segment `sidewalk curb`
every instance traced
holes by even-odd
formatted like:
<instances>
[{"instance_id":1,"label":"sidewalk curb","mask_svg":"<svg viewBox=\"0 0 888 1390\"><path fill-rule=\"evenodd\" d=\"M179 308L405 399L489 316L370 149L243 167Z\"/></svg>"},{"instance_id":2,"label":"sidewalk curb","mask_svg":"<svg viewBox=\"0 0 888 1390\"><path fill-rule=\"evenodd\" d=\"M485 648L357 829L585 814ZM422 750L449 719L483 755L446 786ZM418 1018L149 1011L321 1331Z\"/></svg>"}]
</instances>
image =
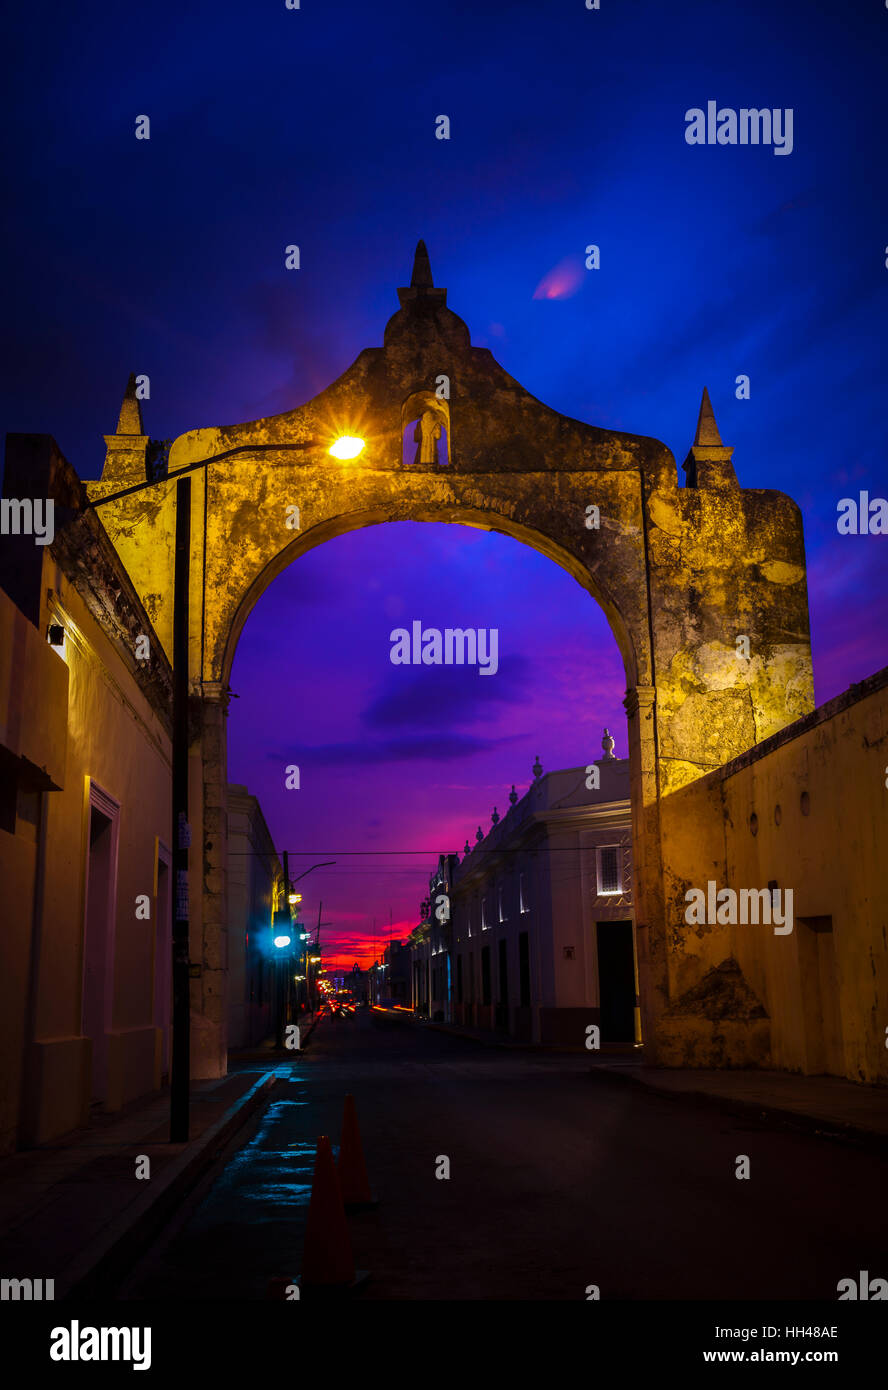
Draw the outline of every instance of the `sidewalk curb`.
<instances>
[{"instance_id":1,"label":"sidewalk curb","mask_svg":"<svg viewBox=\"0 0 888 1390\"><path fill-rule=\"evenodd\" d=\"M654 1076L633 1074L627 1070L601 1063L590 1066L589 1075L602 1075L606 1078L652 1091L669 1099L686 1100L731 1112L743 1117L781 1123L821 1137L848 1143L884 1155L888 1155L888 1135L850 1121L843 1121L789 1109L778 1104L747 1100L701 1089L680 1089L658 1084Z\"/></svg>"},{"instance_id":2,"label":"sidewalk curb","mask_svg":"<svg viewBox=\"0 0 888 1390\"><path fill-rule=\"evenodd\" d=\"M105 1285L130 1264L168 1219L185 1193L194 1186L205 1169L210 1166L218 1152L261 1104L277 1079L273 1068L258 1079L250 1089L230 1105L222 1116L197 1140L191 1141L156 1180L149 1180L148 1190L113 1220L56 1278L57 1298L94 1298L106 1296Z\"/></svg>"}]
</instances>

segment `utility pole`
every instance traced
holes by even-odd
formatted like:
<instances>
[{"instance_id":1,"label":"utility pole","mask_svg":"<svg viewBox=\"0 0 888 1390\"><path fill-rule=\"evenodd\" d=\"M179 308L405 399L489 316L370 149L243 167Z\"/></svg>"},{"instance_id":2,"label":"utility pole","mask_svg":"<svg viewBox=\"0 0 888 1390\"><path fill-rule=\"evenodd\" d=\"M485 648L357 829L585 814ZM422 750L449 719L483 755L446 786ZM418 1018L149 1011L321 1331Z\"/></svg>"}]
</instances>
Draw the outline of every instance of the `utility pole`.
<instances>
[{"instance_id":1,"label":"utility pole","mask_svg":"<svg viewBox=\"0 0 888 1390\"><path fill-rule=\"evenodd\" d=\"M175 879L175 910L172 934L173 957L172 968L173 999L170 1116L170 1142L185 1143L189 1138L190 1081L189 881L188 773L189 607L191 529L191 480L189 476L179 478L176 487L176 527L174 572L172 796L172 826Z\"/></svg>"},{"instance_id":2,"label":"utility pole","mask_svg":"<svg viewBox=\"0 0 888 1390\"><path fill-rule=\"evenodd\" d=\"M275 1001L275 1049L282 1050L285 1046L285 1030L287 1009L286 1004L288 991L285 987L285 980L289 986L288 947L276 954L274 987ZM283 851L283 899L288 917L290 913L289 895L290 891L288 853ZM272 930L274 933L275 925L273 920Z\"/></svg>"}]
</instances>

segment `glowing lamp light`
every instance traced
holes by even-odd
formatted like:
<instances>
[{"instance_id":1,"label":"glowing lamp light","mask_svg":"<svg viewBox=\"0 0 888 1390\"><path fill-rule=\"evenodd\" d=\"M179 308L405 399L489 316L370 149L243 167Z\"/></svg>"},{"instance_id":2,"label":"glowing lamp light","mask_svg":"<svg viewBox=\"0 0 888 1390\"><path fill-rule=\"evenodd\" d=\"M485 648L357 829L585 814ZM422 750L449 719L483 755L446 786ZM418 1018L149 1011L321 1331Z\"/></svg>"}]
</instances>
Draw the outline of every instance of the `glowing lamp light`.
<instances>
[{"instance_id":1,"label":"glowing lamp light","mask_svg":"<svg viewBox=\"0 0 888 1390\"><path fill-rule=\"evenodd\" d=\"M282 934L274 937L273 943L276 948L282 949L290 945L291 939L289 935Z\"/></svg>"},{"instance_id":2,"label":"glowing lamp light","mask_svg":"<svg viewBox=\"0 0 888 1390\"><path fill-rule=\"evenodd\" d=\"M365 446L365 441L357 437L344 436L337 439L328 451L332 457L342 460L349 460L357 457L363 450Z\"/></svg>"},{"instance_id":3,"label":"glowing lamp light","mask_svg":"<svg viewBox=\"0 0 888 1390\"><path fill-rule=\"evenodd\" d=\"M288 896L288 901L291 905L300 903L302 900L302 895L292 892Z\"/></svg>"}]
</instances>

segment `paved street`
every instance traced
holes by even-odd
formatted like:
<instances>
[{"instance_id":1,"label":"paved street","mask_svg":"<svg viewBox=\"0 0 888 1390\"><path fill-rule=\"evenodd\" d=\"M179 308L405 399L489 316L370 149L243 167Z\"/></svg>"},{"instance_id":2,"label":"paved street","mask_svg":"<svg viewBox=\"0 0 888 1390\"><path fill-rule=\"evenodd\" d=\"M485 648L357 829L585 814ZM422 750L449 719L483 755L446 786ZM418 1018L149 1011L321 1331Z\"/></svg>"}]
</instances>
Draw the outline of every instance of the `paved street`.
<instances>
[{"instance_id":1,"label":"paved street","mask_svg":"<svg viewBox=\"0 0 888 1390\"><path fill-rule=\"evenodd\" d=\"M594 1075L587 1057L493 1049L444 1033L361 1011L356 1017L321 1022L305 1055L283 1063L272 1098L188 1203L174 1228L151 1249L118 1292L127 1299L263 1299L270 1278L298 1274L317 1134L326 1133L338 1144L343 1096L355 1095L367 1163L379 1207L349 1218L357 1266L371 1271L368 1299L584 1299L587 1285L598 1284L602 1299L835 1299L837 1281L863 1270L888 1277L885 1159L830 1140L782 1130ZM735 1178L735 1158L744 1153L751 1161L750 1180ZM450 1180L436 1179L436 1159L450 1157Z\"/></svg>"}]
</instances>

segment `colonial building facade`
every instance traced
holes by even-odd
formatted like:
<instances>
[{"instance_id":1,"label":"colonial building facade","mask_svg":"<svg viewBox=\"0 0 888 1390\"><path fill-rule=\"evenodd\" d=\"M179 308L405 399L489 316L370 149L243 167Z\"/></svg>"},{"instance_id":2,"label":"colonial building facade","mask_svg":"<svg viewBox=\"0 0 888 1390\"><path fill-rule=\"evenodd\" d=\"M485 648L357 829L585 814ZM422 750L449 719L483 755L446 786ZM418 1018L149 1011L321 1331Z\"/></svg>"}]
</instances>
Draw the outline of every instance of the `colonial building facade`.
<instances>
[{"instance_id":1,"label":"colonial building facade","mask_svg":"<svg viewBox=\"0 0 888 1390\"><path fill-rule=\"evenodd\" d=\"M95 1111L113 1112L167 1084L172 1052L171 669L156 631L75 472L49 436L9 435L6 443L4 496L52 499L54 525L42 545L23 530L3 536L0 548L0 880L4 885L0 987L0 1154L45 1143L85 1125ZM230 1018L232 1046L256 1041L269 1032L268 963L259 957L263 923L270 931L273 884L282 872L258 804L241 788L231 788L231 821L237 840L232 860L228 966L237 984ZM199 1075L206 1024L196 1009L191 1020L192 1069ZM142 432L139 406L129 393L121 411L121 425ZM199 937L191 952L192 979L204 970ZM111 435L108 453L121 449L121 436Z\"/></svg>"},{"instance_id":2,"label":"colonial building facade","mask_svg":"<svg viewBox=\"0 0 888 1390\"><path fill-rule=\"evenodd\" d=\"M228 941L229 951L230 997L227 1046L231 1049L255 1046L269 1037L275 1027L275 964L270 951L271 930L274 914L287 907L282 866L259 803L244 785L228 785L229 927Z\"/></svg>"},{"instance_id":3,"label":"colonial building facade","mask_svg":"<svg viewBox=\"0 0 888 1390\"><path fill-rule=\"evenodd\" d=\"M4 486L6 496L53 498L56 524L52 542L38 546L28 534L5 536L0 556L0 729L3 817L0 829L0 875L4 884L3 969L0 973L1 1070L0 1143L4 1152L45 1142L87 1122L93 1106L111 1112L159 1086L169 1070L171 979L170 726L171 672L165 654L129 577L94 512L84 506L83 486L50 437L13 435L8 437Z\"/></svg>"},{"instance_id":4,"label":"colonial building facade","mask_svg":"<svg viewBox=\"0 0 888 1390\"><path fill-rule=\"evenodd\" d=\"M465 857L443 856L431 881L425 918L413 934L415 1007L427 1016L475 1028L499 1030L525 1042L582 1047L588 1037L606 1044L631 1045L640 1040L635 951L628 761L612 757L613 741L605 734L606 757L594 764L545 774L537 763L533 783L522 799L512 790L510 811L501 819L495 811L493 828L465 851Z\"/></svg>"}]
</instances>

